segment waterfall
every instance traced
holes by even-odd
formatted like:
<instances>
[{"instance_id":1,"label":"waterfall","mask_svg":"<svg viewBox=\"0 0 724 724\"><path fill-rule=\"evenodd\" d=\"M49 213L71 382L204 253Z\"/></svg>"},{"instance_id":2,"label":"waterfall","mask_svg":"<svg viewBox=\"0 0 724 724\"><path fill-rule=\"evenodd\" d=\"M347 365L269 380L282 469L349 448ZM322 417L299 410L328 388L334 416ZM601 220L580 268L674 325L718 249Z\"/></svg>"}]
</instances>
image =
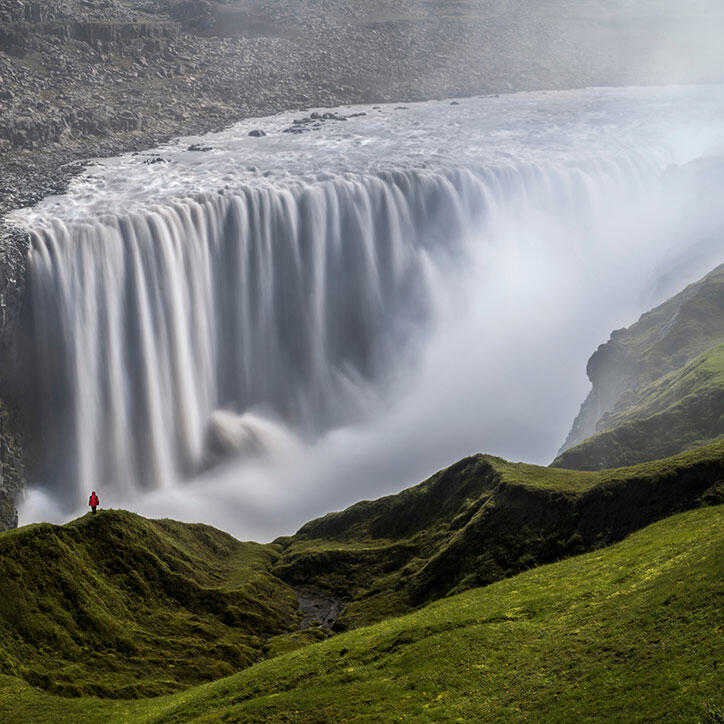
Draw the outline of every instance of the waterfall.
<instances>
[{"instance_id":1,"label":"waterfall","mask_svg":"<svg viewBox=\"0 0 724 724\"><path fill-rule=\"evenodd\" d=\"M486 243L494 220L539 210L579 223L585 244L585 224L606 207L612 194L631 195L660 173L663 161L655 156L621 155L543 167L527 162L492 167L384 172L244 187L83 220L51 220L33 229L28 269L32 320L33 376L39 384L34 434L42 463L37 477L71 510L94 488L128 491L160 488L196 474L211 460L209 436L218 425L220 411L243 415L258 408L307 438L360 416L369 390L382 394L398 359L414 352L414 343L434 320L436 307L454 283L450 270L463 268L472 246Z\"/></svg>"}]
</instances>

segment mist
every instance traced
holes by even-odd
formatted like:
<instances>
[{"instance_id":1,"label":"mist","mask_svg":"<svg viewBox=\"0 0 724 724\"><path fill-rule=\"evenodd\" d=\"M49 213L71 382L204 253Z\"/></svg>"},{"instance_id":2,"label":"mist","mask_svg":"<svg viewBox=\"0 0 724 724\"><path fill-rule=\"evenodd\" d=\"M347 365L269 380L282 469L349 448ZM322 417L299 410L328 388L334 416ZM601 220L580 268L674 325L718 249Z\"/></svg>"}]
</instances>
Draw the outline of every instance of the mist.
<instances>
[{"instance_id":1,"label":"mist","mask_svg":"<svg viewBox=\"0 0 724 724\"><path fill-rule=\"evenodd\" d=\"M664 135L677 163L658 173L645 173L637 183L599 182L583 175L564 194L539 176L531 194L466 228L463 257L449 267L442 265L430 283L435 302L424 332L399 344L382 384L353 383L359 410L350 421L309 436L267 405L244 409L239 428L233 415L221 417L232 425L224 439L242 441L242 457L222 462L189 480L163 479L155 490L99 485L102 505L124 507L148 516L207 522L244 539L269 540L295 531L304 521L361 500L399 491L464 456L481 452L547 465L556 454L589 387L585 372L587 358L612 330L633 323L640 314L724 260L721 244L709 241L724 229L724 214L717 202L722 164L717 154L723 140L716 126L672 125ZM21 523L40 519L65 520L83 511L84 507L65 509L52 489L42 486L27 493L20 509Z\"/></svg>"}]
</instances>

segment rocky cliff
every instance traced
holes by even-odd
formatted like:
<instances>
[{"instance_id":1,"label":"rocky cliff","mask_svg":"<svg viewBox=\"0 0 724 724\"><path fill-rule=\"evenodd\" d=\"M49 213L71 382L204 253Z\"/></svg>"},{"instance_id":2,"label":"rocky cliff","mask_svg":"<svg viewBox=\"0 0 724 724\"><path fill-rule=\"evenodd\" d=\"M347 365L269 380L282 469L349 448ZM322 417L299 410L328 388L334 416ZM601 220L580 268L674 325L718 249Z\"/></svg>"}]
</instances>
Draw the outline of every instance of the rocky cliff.
<instances>
[{"instance_id":1,"label":"rocky cliff","mask_svg":"<svg viewBox=\"0 0 724 724\"><path fill-rule=\"evenodd\" d=\"M589 361L587 371L593 388L582 406L563 447L552 465L592 470L627 465L667 456L712 440L724 433L724 347L724 264L669 300L644 315L630 328L613 332L609 341L598 348Z\"/></svg>"},{"instance_id":2,"label":"rocky cliff","mask_svg":"<svg viewBox=\"0 0 724 724\"><path fill-rule=\"evenodd\" d=\"M21 448L15 431L16 427L12 422L13 418L0 399L0 531L16 527L18 520L15 505L16 499L24 484L24 469Z\"/></svg>"},{"instance_id":3,"label":"rocky cliff","mask_svg":"<svg viewBox=\"0 0 724 724\"><path fill-rule=\"evenodd\" d=\"M22 301L25 284L25 252L27 245L26 235L18 230L6 235L4 243L0 243L0 531L17 526L16 498L24 484L24 465L19 432L21 425L17 407L18 399L16 393L19 381L16 360L18 320L22 309Z\"/></svg>"}]
</instances>

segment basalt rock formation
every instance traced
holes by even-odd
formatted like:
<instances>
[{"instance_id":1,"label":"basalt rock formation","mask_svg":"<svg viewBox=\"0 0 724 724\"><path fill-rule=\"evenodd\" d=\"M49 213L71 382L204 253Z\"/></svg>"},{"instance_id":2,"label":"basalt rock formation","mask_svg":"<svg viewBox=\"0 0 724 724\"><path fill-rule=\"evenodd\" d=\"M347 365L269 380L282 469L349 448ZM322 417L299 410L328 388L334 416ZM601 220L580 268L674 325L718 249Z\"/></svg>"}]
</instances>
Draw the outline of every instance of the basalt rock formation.
<instances>
[{"instance_id":1,"label":"basalt rock formation","mask_svg":"<svg viewBox=\"0 0 724 724\"><path fill-rule=\"evenodd\" d=\"M22 449L19 431L21 427L17 406L19 401L16 392L19 377L16 362L18 320L22 307L22 299L25 283L25 250L28 242L25 233L16 231L4 245L0 244L0 531L15 527L17 523L16 498L24 486L25 478Z\"/></svg>"}]
</instances>

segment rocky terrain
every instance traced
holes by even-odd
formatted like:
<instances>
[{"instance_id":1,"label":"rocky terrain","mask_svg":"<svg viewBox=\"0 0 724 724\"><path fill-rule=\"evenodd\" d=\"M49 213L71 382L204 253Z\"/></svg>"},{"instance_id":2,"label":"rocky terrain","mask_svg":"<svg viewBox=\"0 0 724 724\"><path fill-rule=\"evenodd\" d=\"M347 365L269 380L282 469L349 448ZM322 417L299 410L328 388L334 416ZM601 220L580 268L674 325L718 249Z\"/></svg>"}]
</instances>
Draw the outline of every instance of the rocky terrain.
<instances>
[{"instance_id":1,"label":"rocky terrain","mask_svg":"<svg viewBox=\"0 0 724 724\"><path fill-rule=\"evenodd\" d=\"M686 5L646 2L619 7L614 15L605 1L505 0L475 4L462 0L350 3L343 0L292 0L286 3L264 3L259 0L61 0L0 0L0 361L0 411L7 422L0 425L0 451L18 450L17 378L12 374L17 321L22 305L27 236L7 222L6 213L62 190L87 159L147 147L175 136L218 129L238 119L287 109L332 106L350 102L403 101L534 89L664 82L724 81L724 52L719 41L724 23L724 9L713 10L708 0L696 0ZM11 499L20 480L17 466L2 455L3 489ZM11 525L11 518L3 518L0 527Z\"/></svg>"},{"instance_id":2,"label":"rocky terrain","mask_svg":"<svg viewBox=\"0 0 724 724\"><path fill-rule=\"evenodd\" d=\"M424 0L404 0L393 5L381 0L362 5L336 0L294 0L285 4L240 0L224 4L199 0L64 0L0 0L0 165L3 171L0 192L0 214L56 190L73 171L72 161L146 146L173 135L217 129L239 118L308 106L332 106L348 102L419 100L434 97L591 85L724 80L718 31L724 26L724 9L713 18L705 14L703 1L690 3L685 11L638 4L612 17L607 3L597 0L578 3L550 0L534 4L511 0L476 5L454 0L432 5Z\"/></svg>"}]
</instances>

